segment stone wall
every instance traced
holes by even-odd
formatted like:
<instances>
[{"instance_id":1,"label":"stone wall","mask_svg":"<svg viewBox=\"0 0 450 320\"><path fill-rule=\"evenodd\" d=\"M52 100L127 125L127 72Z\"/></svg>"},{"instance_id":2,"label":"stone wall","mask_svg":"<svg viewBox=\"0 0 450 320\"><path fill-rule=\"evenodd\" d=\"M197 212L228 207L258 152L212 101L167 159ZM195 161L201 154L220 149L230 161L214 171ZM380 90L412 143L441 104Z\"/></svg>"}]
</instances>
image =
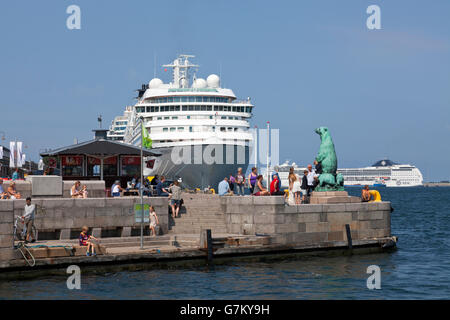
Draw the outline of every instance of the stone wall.
<instances>
[{"instance_id":1,"label":"stone wall","mask_svg":"<svg viewBox=\"0 0 450 320\"><path fill-rule=\"evenodd\" d=\"M265 234L274 236L274 243L283 244L295 244L300 245L317 244L334 241L347 241L345 225L350 224L352 240L386 237L391 237L390 202L330 204L316 204L289 206L285 205L283 197L222 197L221 202L225 215L228 232L242 234Z\"/></svg>"},{"instance_id":2,"label":"stone wall","mask_svg":"<svg viewBox=\"0 0 450 320\"><path fill-rule=\"evenodd\" d=\"M81 181L81 185L86 185L88 192L88 198L96 198L105 197L105 182L98 180L85 180ZM27 197L33 197L32 192L32 182L30 181L16 180L16 190L20 193L22 198L24 199ZM64 198L70 198L70 190L73 185L75 181L65 180L62 183L62 194ZM6 190L9 186L11 180L3 180L3 188ZM45 177L44 175L40 177Z\"/></svg>"},{"instance_id":3,"label":"stone wall","mask_svg":"<svg viewBox=\"0 0 450 320\"><path fill-rule=\"evenodd\" d=\"M39 208L35 220L35 225L40 235L39 239L45 238L52 239L65 239L76 238L84 225L90 227L94 236L102 237L111 236L130 236L140 234L140 223L135 223L134 204L140 203L140 197L124 197L120 198L63 199L33 199L33 203L37 204ZM23 215L25 200L0 200L0 260L7 259L12 250L14 217ZM161 230L164 235L168 232L168 198L144 198L144 203L153 205L158 215Z\"/></svg>"}]
</instances>

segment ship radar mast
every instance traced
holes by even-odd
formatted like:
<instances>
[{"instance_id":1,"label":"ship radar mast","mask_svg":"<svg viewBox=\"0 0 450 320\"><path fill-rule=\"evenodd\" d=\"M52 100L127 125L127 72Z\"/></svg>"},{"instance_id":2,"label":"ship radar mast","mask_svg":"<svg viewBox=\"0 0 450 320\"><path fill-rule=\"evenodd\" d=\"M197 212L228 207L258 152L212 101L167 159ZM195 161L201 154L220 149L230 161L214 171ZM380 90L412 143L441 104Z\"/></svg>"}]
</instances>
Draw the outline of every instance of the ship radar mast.
<instances>
[{"instance_id":1,"label":"ship radar mast","mask_svg":"<svg viewBox=\"0 0 450 320\"><path fill-rule=\"evenodd\" d=\"M194 58L194 55L188 55L182 54L174 60L172 64L163 65L163 67L169 67L173 68L173 88L189 88L189 69L200 66L189 63L189 58Z\"/></svg>"}]
</instances>

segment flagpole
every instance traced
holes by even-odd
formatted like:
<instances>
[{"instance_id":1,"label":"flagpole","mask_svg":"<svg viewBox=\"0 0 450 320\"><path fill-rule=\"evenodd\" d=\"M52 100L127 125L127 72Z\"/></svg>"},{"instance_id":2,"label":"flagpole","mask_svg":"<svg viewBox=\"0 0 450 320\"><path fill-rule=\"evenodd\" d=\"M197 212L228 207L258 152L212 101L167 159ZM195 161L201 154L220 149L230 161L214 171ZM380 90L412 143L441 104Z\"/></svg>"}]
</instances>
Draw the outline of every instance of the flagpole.
<instances>
[{"instance_id":1,"label":"flagpole","mask_svg":"<svg viewBox=\"0 0 450 320\"><path fill-rule=\"evenodd\" d=\"M140 249L144 249L143 235L144 225L144 215L143 194L143 137L143 132L144 126L143 117L140 117L141 123L141 148L140 152L141 166L141 171L140 176L141 174L140 183L140 193L141 213L141 234L140 245Z\"/></svg>"}]
</instances>

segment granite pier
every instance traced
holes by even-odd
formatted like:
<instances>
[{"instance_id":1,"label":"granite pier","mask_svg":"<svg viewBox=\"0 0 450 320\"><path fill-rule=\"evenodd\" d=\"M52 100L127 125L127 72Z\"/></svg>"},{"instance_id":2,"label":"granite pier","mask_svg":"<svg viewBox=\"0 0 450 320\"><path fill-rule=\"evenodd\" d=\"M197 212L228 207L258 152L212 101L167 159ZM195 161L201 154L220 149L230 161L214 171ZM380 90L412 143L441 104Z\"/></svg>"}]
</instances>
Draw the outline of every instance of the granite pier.
<instances>
[{"instance_id":1,"label":"granite pier","mask_svg":"<svg viewBox=\"0 0 450 320\"><path fill-rule=\"evenodd\" d=\"M144 198L144 203L154 205L160 221L157 237L149 237L148 223L144 230L144 249L140 249L140 223L135 220L134 205L140 203L140 197L72 199L68 198L32 198L38 208L35 222L39 241L17 249L18 243L13 236L13 227L16 216L22 215L25 200L0 200L0 274L12 271L58 268L73 264L82 265L109 265L141 263L159 263L163 261L182 261L187 260L206 261L207 248L200 240L200 234L207 229L211 230L214 260L222 258L266 255L297 254L378 252L395 246L396 238L391 235L391 202L361 203L358 198L350 197L343 191L329 192L312 195L311 204L287 206L282 196L261 197L247 196L230 196L220 197L216 195L183 193L184 206L179 218L173 219L170 214L167 198L157 197ZM101 238L97 257L87 257L85 248L78 246L77 238L83 225L90 226L93 236Z\"/></svg>"}]
</instances>

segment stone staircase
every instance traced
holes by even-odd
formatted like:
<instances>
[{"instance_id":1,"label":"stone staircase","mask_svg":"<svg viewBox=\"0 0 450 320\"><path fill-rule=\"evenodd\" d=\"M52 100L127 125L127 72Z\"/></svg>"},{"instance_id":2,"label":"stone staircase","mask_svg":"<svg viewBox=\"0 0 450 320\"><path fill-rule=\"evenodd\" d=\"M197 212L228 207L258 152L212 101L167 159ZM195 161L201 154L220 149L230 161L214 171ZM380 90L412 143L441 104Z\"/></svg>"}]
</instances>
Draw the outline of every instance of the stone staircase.
<instances>
[{"instance_id":1,"label":"stone staircase","mask_svg":"<svg viewBox=\"0 0 450 320\"><path fill-rule=\"evenodd\" d=\"M203 194L195 194L183 193L182 197L184 202L178 218L173 219L169 216L169 234L200 234L201 229L211 229L213 235L216 234L223 234L227 233L225 220L225 216L222 212L222 209L217 195Z\"/></svg>"}]
</instances>

